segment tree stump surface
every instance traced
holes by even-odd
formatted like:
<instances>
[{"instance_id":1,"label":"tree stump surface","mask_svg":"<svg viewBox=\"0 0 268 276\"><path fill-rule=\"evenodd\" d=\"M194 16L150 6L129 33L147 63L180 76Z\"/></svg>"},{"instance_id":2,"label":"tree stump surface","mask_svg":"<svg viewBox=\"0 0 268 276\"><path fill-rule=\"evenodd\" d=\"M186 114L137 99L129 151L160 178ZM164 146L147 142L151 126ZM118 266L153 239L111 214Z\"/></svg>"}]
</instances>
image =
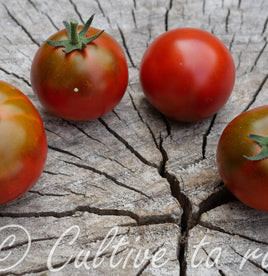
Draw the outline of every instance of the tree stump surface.
<instances>
[{"instance_id":1,"label":"tree stump surface","mask_svg":"<svg viewBox=\"0 0 268 276\"><path fill-rule=\"evenodd\" d=\"M13 84L26 94L39 111L43 119L48 141L48 155L45 169L38 182L29 192L17 200L0 207L0 275L207 275L268 275L268 239L268 214L248 208L233 197L225 188L218 174L215 157L218 140L225 126L236 116L242 112L268 102L268 69L267 62L268 0L181 0L57 0L2 0L0 10L1 24L0 49L0 79ZM129 69L129 84L123 99L113 111L99 119L86 122L72 122L55 117L44 110L31 89L30 78L31 63L38 48L44 40L63 27L62 20L76 19L83 23L94 13L95 17L92 26L103 29L118 41L126 53ZM139 81L139 68L142 56L149 44L163 32L179 27L195 27L209 31L221 39L232 53L237 69L236 82L232 95L226 105L215 115L198 123L186 124L173 121L163 116L148 103L141 89ZM251 256L242 266L244 254L257 250L258 259ZM1 245L9 235L15 235L15 241L9 246L10 239Z\"/></svg>"}]
</instances>

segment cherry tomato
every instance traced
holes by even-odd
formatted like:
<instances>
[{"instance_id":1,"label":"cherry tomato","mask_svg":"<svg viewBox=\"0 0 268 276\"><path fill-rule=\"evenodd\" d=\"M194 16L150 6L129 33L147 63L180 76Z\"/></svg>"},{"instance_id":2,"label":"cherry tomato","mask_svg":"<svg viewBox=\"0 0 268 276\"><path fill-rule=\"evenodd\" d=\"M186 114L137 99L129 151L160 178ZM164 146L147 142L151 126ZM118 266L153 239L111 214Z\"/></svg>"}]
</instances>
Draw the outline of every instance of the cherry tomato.
<instances>
[{"instance_id":1,"label":"cherry tomato","mask_svg":"<svg viewBox=\"0 0 268 276\"><path fill-rule=\"evenodd\" d=\"M268 136L268 106L262 106L243 113L231 121L224 130L219 141L217 151L217 162L220 175L227 188L241 201L253 208L265 211L268 211Z\"/></svg>"},{"instance_id":2,"label":"cherry tomato","mask_svg":"<svg viewBox=\"0 0 268 276\"><path fill-rule=\"evenodd\" d=\"M34 58L31 69L31 78L32 88L45 108L52 113L60 117L71 120L81 121L93 119L100 117L109 112L119 103L125 92L128 82L128 71L126 57L120 45L109 35L89 26L93 18L92 16L84 27L77 25L77 21L71 21L70 25L66 22L64 22L66 29L60 31L51 36L49 40L41 45Z\"/></svg>"},{"instance_id":3,"label":"cherry tomato","mask_svg":"<svg viewBox=\"0 0 268 276\"><path fill-rule=\"evenodd\" d=\"M37 110L24 94L10 84L0 81L0 167L0 205L9 202L19 197L28 191L38 180L43 170L46 159L47 151L47 142L42 120Z\"/></svg>"},{"instance_id":4,"label":"cherry tomato","mask_svg":"<svg viewBox=\"0 0 268 276\"><path fill-rule=\"evenodd\" d=\"M145 52L140 67L140 79L142 88L145 94L152 105L165 115L176 120L189 122L201 120L214 114L226 103L233 89L235 78L235 68L233 59L229 51L223 43L215 36L203 30L191 28L182 28L168 31L155 39Z\"/></svg>"}]
</instances>

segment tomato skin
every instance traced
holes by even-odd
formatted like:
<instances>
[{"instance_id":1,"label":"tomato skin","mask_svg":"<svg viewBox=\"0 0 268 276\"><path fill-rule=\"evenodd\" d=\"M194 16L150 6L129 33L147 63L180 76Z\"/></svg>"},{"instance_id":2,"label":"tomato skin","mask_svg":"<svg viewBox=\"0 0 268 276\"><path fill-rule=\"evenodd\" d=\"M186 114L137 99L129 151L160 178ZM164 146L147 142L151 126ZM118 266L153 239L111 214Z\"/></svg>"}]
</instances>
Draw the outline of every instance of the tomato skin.
<instances>
[{"instance_id":1,"label":"tomato skin","mask_svg":"<svg viewBox=\"0 0 268 276\"><path fill-rule=\"evenodd\" d=\"M181 28L168 31L155 39L145 52L140 67L140 79L143 91L148 99L155 108L165 115L173 119L180 121L192 122L200 120L215 114L227 101L232 91L235 80L235 67L233 59L229 51L223 43L213 35L203 30L191 28Z\"/></svg>"},{"instance_id":2,"label":"tomato skin","mask_svg":"<svg viewBox=\"0 0 268 276\"><path fill-rule=\"evenodd\" d=\"M41 45L34 58L31 69L31 78L32 88L45 108L52 113L60 117L71 120L82 121L98 118L111 111L121 100L125 92L128 82L128 69L125 55L120 45L107 33L103 33L102 35L92 42L83 50L76 50L67 54L62 51L63 47L54 47L46 43ZM67 34L66 30L61 30L48 39L57 41L67 39ZM99 34L100 30L93 28L89 28L86 36L89 37ZM78 31L82 30L82 26L78 26Z\"/></svg>"},{"instance_id":3,"label":"tomato skin","mask_svg":"<svg viewBox=\"0 0 268 276\"><path fill-rule=\"evenodd\" d=\"M242 202L251 207L259 210L268 211L268 160L267 158L257 161L252 161L245 158L244 155L249 157L257 155L262 150L259 144L246 136L251 133L263 136L268 135L268 105L256 108L241 114L231 121L224 130L219 141L217 151L217 160L218 170L223 181L227 188Z\"/></svg>"},{"instance_id":4,"label":"tomato skin","mask_svg":"<svg viewBox=\"0 0 268 276\"><path fill-rule=\"evenodd\" d=\"M47 143L46 136L41 118L37 110L23 93L13 86L0 80L0 168L0 205L7 203L19 197L27 192L38 180L43 170L47 154Z\"/></svg>"}]
</instances>

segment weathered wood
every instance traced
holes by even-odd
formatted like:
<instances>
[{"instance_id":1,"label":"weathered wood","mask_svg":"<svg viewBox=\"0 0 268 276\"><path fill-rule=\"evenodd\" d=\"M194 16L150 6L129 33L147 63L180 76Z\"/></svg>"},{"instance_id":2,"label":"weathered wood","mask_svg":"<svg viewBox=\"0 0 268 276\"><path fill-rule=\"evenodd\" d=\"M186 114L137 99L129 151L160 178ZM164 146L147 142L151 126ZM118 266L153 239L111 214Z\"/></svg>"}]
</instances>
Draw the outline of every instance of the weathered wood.
<instances>
[{"instance_id":1,"label":"weathered wood","mask_svg":"<svg viewBox=\"0 0 268 276\"><path fill-rule=\"evenodd\" d=\"M248 208L238 202L225 190L217 171L215 156L217 143L223 129L232 118L244 111L268 101L268 68L267 63L268 1L264 0L190 0L181 1L151 0L58 0L2 0L0 11L1 34L0 39L0 79L10 82L24 92L39 110L44 122L49 146L48 157L44 173L32 190L18 200L0 207L0 228L13 224L20 225L29 231L32 241L31 248L25 259L11 270L1 272L2 268L13 265L23 254L27 248L27 237L22 230L12 228L0 232L0 245L9 234L16 234L16 240L10 251L7 244L0 254L0 275L39 275L44 272L55 275L258 275L267 275L268 268L261 267L262 256L268 251L266 226L268 215ZM114 36L125 50L129 67L129 84L126 94L114 111L98 120L86 122L71 122L57 118L44 110L33 93L30 84L30 71L32 59L40 44L52 34L63 27L62 20L75 19L83 23L95 12L94 26ZM232 52L237 68L236 84L232 95L227 103L216 115L201 122L190 124L175 122L164 117L146 101L139 83L139 68L142 56L148 45L159 35L167 30L184 26L201 28L213 33L221 39ZM71 247L69 243L74 236L75 229L64 239L54 255L53 265L60 268L71 256L70 264L53 274L46 265L52 248L63 232L75 225L81 230L79 236ZM166 252L159 263L165 264L160 267L154 266L151 259L134 268L135 257L139 250L142 258L146 248L151 256L162 249ZM94 257L108 233L119 227L114 240L98 259L104 262L94 268ZM90 250L88 269L75 267L75 257L83 250ZM206 261L209 253L218 246L223 249L217 265L207 268ZM248 249L258 249L263 253L261 258L248 260L240 270L241 259ZM123 236L127 244L120 247L113 261L123 260L117 267L111 269L111 261L114 248ZM195 254L196 246L205 238L208 243ZM9 252L13 252L4 263L1 259ZM215 261L215 253L208 263ZM196 264L203 259L202 263L196 267L191 264ZM127 267L122 267L124 260Z\"/></svg>"}]
</instances>

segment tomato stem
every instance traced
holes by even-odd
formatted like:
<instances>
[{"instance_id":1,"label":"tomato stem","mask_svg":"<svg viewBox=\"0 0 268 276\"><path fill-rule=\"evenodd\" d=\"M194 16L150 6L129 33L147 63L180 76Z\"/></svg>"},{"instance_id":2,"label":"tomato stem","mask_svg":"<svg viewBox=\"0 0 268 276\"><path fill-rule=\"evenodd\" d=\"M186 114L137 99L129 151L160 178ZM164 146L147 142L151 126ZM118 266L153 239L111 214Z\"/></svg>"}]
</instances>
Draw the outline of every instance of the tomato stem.
<instances>
[{"instance_id":1,"label":"tomato stem","mask_svg":"<svg viewBox=\"0 0 268 276\"><path fill-rule=\"evenodd\" d=\"M77 31L78 23L76 20L71 20L69 25L69 23L65 21L63 23L65 26L67 33L68 39L59 41L47 40L45 42L54 47L64 47L63 51L66 53L69 53L75 50L80 50L84 49L87 45L99 37L104 31L104 30L100 31L97 35L90 37L86 37L87 32L93 20L94 16L94 13L88 20L79 34Z\"/></svg>"},{"instance_id":2,"label":"tomato stem","mask_svg":"<svg viewBox=\"0 0 268 276\"><path fill-rule=\"evenodd\" d=\"M70 23L70 31L71 29L70 36L70 43L74 45L75 45L79 43L79 38L77 30L78 22L75 20L71 20Z\"/></svg>"},{"instance_id":3,"label":"tomato stem","mask_svg":"<svg viewBox=\"0 0 268 276\"><path fill-rule=\"evenodd\" d=\"M245 158L252 161L258 161L268 157L268 136L264 136L253 134L248 134L248 137L259 144L262 148L261 152L258 154L252 157L249 157L244 155Z\"/></svg>"}]
</instances>

